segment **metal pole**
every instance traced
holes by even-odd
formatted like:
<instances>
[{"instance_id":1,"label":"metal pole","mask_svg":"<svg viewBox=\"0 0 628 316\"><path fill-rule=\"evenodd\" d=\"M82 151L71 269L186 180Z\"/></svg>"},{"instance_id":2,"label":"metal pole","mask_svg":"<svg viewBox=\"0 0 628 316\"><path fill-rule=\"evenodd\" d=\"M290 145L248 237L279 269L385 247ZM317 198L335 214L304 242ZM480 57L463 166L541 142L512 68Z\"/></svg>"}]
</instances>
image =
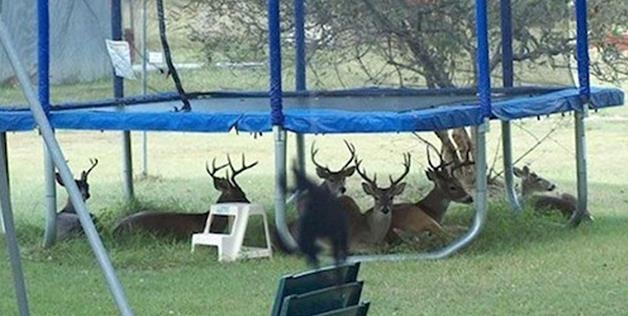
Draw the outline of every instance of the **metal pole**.
<instances>
[{"instance_id":1,"label":"metal pole","mask_svg":"<svg viewBox=\"0 0 628 316\"><path fill-rule=\"evenodd\" d=\"M56 217L57 215L55 174L54 163L45 143L43 145L44 159L45 195L46 215L43 247L46 248L50 247L56 243L57 227Z\"/></svg>"},{"instance_id":2,"label":"metal pole","mask_svg":"<svg viewBox=\"0 0 628 316\"><path fill-rule=\"evenodd\" d=\"M7 143L6 132L0 132L0 150L2 150L5 154L5 156L8 151L7 150ZM0 234L4 234L6 232L3 221L2 217L0 215ZM9 179L8 157L4 159L5 163L5 168L7 175L7 179ZM11 181L7 180L7 193L10 199L10 182ZM0 12L1 14L2 2L2 1L0 0Z\"/></svg>"},{"instance_id":3,"label":"metal pole","mask_svg":"<svg viewBox=\"0 0 628 316\"><path fill-rule=\"evenodd\" d=\"M0 39L11 64L15 71L25 96L29 103L34 118L40 129L41 134L48 148L68 192L72 203L77 209L77 214L90 244L107 282L119 310L122 315L133 315L121 285L115 274L115 272L96 230L75 181L53 132L52 127L42 107L37 98L34 90L30 83L25 69L18 57L17 53L10 39L9 33L0 15ZM14 235L13 227L7 227L11 225L5 216L5 225L7 229L7 236L10 234ZM3 214L9 212L5 211L3 206Z\"/></svg>"},{"instance_id":4,"label":"metal pole","mask_svg":"<svg viewBox=\"0 0 628 316\"><path fill-rule=\"evenodd\" d=\"M122 160L123 166L122 170L123 176L123 190L126 198L129 200L133 199L134 195L132 173L131 135L130 131L122 131ZM122 12L120 0L113 0L111 3L111 22L112 40L122 40ZM122 98L124 95L124 85L123 78L116 76L114 72L113 81L113 90L114 98Z\"/></svg>"},{"instance_id":5,"label":"metal pole","mask_svg":"<svg viewBox=\"0 0 628 316\"><path fill-rule=\"evenodd\" d=\"M500 0L501 15L502 62L502 83L504 88L513 87L514 81L512 35L512 19L511 0ZM501 121L503 161L506 196L515 212L521 212L522 209L517 197L515 189L512 161L512 148L511 125L510 121Z\"/></svg>"},{"instance_id":6,"label":"metal pole","mask_svg":"<svg viewBox=\"0 0 628 316\"><path fill-rule=\"evenodd\" d=\"M520 213L522 210L521 204L519 202L515 188L514 182L513 165L512 146L511 125L510 121L501 121L501 122L503 161L505 184L506 195L512 207L515 212Z\"/></svg>"},{"instance_id":7,"label":"metal pole","mask_svg":"<svg viewBox=\"0 0 628 316\"><path fill-rule=\"evenodd\" d=\"M123 153L122 157L123 171L122 169L123 177L123 191L125 196L127 200L134 200L133 172L132 161L131 135L131 131L124 131L122 134L122 147Z\"/></svg>"},{"instance_id":8,"label":"metal pole","mask_svg":"<svg viewBox=\"0 0 628 316\"><path fill-rule=\"evenodd\" d=\"M6 232L5 237L7 244L14 281L14 286L20 315L23 316L29 315L28 300L25 285L24 276L21 263L19 247L16 234L10 197L9 179L8 170L8 160L6 144L6 133L2 132L0 139L1 143L0 147L0 207L2 211L1 221ZM3 24L0 16L0 28L5 32Z\"/></svg>"},{"instance_id":9,"label":"metal pole","mask_svg":"<svg viewBox=\"0 0 628 316\"><path fill-rule=\"evenodd\" d=\"M305 21L306 17L305 6L305 0L294 0L295 26L295 91L306 91L306 56L305 33ZM297 170L303 174L306 174L305 149L305 135L297 132L296 139Z\"/></svg>"},{"instance_id":10,"label":"metal pole","mask_svg":"<svg viewBox=\"0 0 628 316\"><path fill-rule=\"evenodd\" d=\"M283 244L287 246L290 249L297 249L297 244L288 229L286 218L286 184L287 180L286 163L286 131L279 126L274 126L273 128L275 147L275 222L279 237L283 240Z\"/></svg>"},{"instance_id":11,"label":"metal pole","mask_svg":"<svg viewBox=\"0 0 628 316\"><path fill-rule=\"evenodd\" d=\"M143 95L147 95L147 0L142 0L142 36L141 40L142 52L142 91ZM148 173L148 145L147 132L143 130L142 135L142 150L143 156L142 163L142 175L147 177Z\"/></svg>"},{"instance_id":12,"label":"metal pole","mask_svg":"<svg viewBox=\"0 0 628 316\"><path fill-rule=\"evenodd\" d=\"M578 200L576 212L569 221L569 225L573 227L578 226L587 211L588 193L586 153L586 145L585 126L584 119L587 115L590 91L589 56L588 45L587 4L587 0L575 0L576 14L577 56L578 72L579 90L581 102L581 108L575 111L575 128L577 183Z\"/></svg>"}]
</instances>

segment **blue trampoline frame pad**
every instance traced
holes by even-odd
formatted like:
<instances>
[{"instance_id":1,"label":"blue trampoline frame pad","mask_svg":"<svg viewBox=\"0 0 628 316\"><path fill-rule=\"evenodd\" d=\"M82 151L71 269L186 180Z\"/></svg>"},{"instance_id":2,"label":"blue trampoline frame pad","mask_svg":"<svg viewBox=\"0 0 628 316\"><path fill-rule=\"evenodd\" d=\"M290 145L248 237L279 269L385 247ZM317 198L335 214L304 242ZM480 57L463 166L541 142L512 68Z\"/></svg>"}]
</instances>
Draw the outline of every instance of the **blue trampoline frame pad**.
<instances>
[{"instance_id":1,"label":"blue trampoline frame pad","mask_svg":"<svg viewBox=\"0 0 628 316\"><path fill-rule=\"evenodd\" d=\"M430 131L481 124L482 119L476 91L472 89L440 89L436 90L414 89L365 88L346 90L295 92L285 92L283 100L284 126L286 130L301 133L364 133ZM173 93L80 103L54 105L48 116L54 129L97 130L177 131L198 132L228 132L235 129L244 132L267 132L271 130L269 98L267 92L209 92L190 94L192 112L175 112L173 108L181 106L177 95ZM553 87L519 87L493 90L492 119L510 120L578 110L582 101L577 88ZM5 108L0 111L0 131L25 131L34 129L36 125L29 109L23 108ZM614 88L591 88L589 108L594 109L624 105L624 95L622 90Z\"/></svg>"}]
</instances>

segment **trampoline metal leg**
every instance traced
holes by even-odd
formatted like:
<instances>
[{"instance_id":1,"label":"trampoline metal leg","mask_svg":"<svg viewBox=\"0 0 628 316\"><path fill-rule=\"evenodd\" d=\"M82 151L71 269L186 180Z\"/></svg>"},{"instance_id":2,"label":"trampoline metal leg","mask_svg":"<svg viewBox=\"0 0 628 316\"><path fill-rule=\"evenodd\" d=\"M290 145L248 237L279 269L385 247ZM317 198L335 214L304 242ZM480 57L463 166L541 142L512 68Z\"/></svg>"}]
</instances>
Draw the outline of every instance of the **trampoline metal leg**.
<instances>
[{"instance_id":1,"label":"trampoline metal leg","mask_svg":"<svg viewBox=\"0 0 628 316\"><path fill-rule=\"evenodd\" d=\"M587 113L585 113L587 105L583 105L584 110L580 111L575 111L575 136L576 158L577 180L577 192L578 196L577 211L571 218L569 222L569 226L577 226L581 221L587 212L588 196L587 170L586 153L586 140L584 119Z\"/></svg>"},{"instance_id":2,"label":"trampoline metal leg","mask_svg":"<svg viewBox=\"0 0 628 316\"><path fill-rule=\"evenodd\" d=\"M101 240L90 217L89 212L71 173L59 144L56 139L51 125L42 107L37 98L24 67L18 57L5 24L0 15L0 40L18 79L24 94L29 103L32 114L41 131L41 135L47 146L68 192L72 203L77 209L77 214L87 238L108 284L121 315L133 315L121 285ZM7 231L7 240L11 257L18 256L17 242L14 238L15 232L12 223L12 214L9 208L8 199L0 197L5 224ZM7 192L8 188L0 188L0 194ZM0 167L0 174L5 175L4 167ZM17 277L22 278L21 273L17 273L14 268L14 273ZM6 186L6 181L0 180L0 186ZM19 256L12 260L19 264ZM19 290L20 285L16 284L16 290Z\"/></svg>"},{"instance_id":3,"label":"trampoline metal leg","mask_svg":"<svg viewBox=\"0 0 628 316\"><path fill-rule=\"evenodd\" d=\"M46 248L50 247L56 243L56 232L57 228L56 217L57 213L56 196L56 189L54 163L47 147L43 142L44 160L45 193L46 216L45 221L45 230L44 234L43 247Z\"/></svg>"},{"instance_id":4,"label":"trampoline metal leg","mask_svg":"<svg viewBox=\"0 0 628 316\"><path fill-rule=\"evenodd\" d=\"M297 132L296 137L296 145L297 165L298 163L297 169L304 174L305 174L306 170L305 149L305 135Z\"/></svg>"},{"instance_id":5,"label":"trampoline metal leg","mask_svg":"<svg viewBox=\"0 0 628 316\"><path fill-rule=\"evenodd\" d=\"M131 131L124 131L122 134L122 145L123 155L122 159L123 165L123 186L124 194L127 200L131 201L130 200L134 199L133 175L132 160L131 137Z\"/></svg>"},{"instance_id":6,"label":"trampoline metal leg","mask_svg":"<svg viewBox=\"0 0 628 316\"><path fill-rule=\"evenodd\" d=\"M7 143L6 132L0 132L0 149L5 155L6 156L7 150ZM0 216L0 234L4 234L6 232L2 216ZM5 165L4 165L6 172L6 178L9 179L8 162L8 155L7 157L4 157L4 161ZM10 187L8 179L7 181L7 193L10 199Z\"/></svg>"},{"instance_id":7,"label":"trampoline metal leg","mask_svg":"<svg viewBox=\"0 0 628 316\"><path fill-rule=\"evenodd\" d=\"M2 144L0 144L0 206L2 213L2 217L3 226L6 231L5 237L10 258L10 264L12 269L17 300L20 315L23 316L29 315L28 301L26 291L23 271L22 268L18 243L16 235L10 198L8 170L7 168L8 162L6 147L6 134L2 132Z\"/></svg>"},{"instance_id":8,"label":"trampoline metal leg","mask_svg":"<svg viewBox=\"0 0 628 316\"><path fill-rule=\"evenodd\" d=\"M512 145L511 125L510 121L501 121L502 139L503 160L505 183L505 189L507 198L511 205L514 211L518 213L522 211L522 208L518 200L514 184L513 166Z\"/></svg>"},{"instance_id":9,"label":"trampoline metal leg","mask_svg":"<svg viewBox=\"0 0 628 316\"><path fill-rule=\"evenodd\" d=\"M280 126L273 126L274 139L275 143L275 220L278 236L289 249L296 249L297 247L296 242L288 230L286 218L286 188L287 184L286 159L286 131Z\"/></svg>"},{"instance_id":10,"label":"trampoline metal leg","mask_svg":"<svg viewBox=\"0 0 628 316\"><path fill-rule=\"evenodd\" d=\"M476 144L475 160L476 174L476 191L474 199L476 212L473 222L467 233L449 245L437 251L427 253L411 254L378 255L366 256L351 256L348 260L353 262L358 261L366 262L369 261L392 261L409 260L432 259L441 259L449 256L460 250L468 245L478 236L485 224L487 211L487 178L486 169L487 165L486 160L486 132L488 121L479 126L473 127L473 133Z\"/></svg>"},{"instance_id":11,"label":"trampoline metal leg","mask_svg":"<svg viewBox=\"0 0 628 316\"><path fill-rule=\"evenodd\" d=\"M297 170L303 174L307 173L306 172L306 167L304 147L304 134L296 134L296 140ZM295 191L286 199L286 204L290 204L297 201L295 200L298 198L299 192Z\"/></svg>"}]
</instances>

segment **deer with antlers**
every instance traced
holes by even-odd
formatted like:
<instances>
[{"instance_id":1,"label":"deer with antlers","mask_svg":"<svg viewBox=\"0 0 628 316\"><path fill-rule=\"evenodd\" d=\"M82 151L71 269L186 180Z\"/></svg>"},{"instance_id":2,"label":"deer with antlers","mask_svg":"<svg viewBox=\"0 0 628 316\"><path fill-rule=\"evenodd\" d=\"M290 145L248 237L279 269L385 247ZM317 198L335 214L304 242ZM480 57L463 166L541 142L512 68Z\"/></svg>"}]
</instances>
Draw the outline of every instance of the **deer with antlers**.
<instances>
[{"instance_id":1,"label":"deer with antlers","mask_svg":"<svg viewBox=\"0 0 628 316\"><path fill-rule=\"evenodd\" d=\"M190 238L191 234L202 232L206 224L209 211L202 213L158 212L145 211L130 215L120 221L114 230L114 235L118 236L124 233L130 233L138 231L143 231L158 236L166 236L175 238L181 240ZM230 202L251 203L244 192L236 180L236 177L243 172L257 165L258 161L246 165L244 153L242 156L242 166L236 170L232 163L230 156L227 154L227 163L216 167L216 159L212 159L212 169L206 162L206 171L213 181L214 188L221 192L216 203L232 203ZM218 216L212 220L210 232L224 232L228 224L228 218L225 216ZM231 173L227 172L225 177L220 177L216 174L221 170L229 166Z\"/></svg>"},{"instance_id":2,"label":"deer with antlers","mask_svg":"<svg viewBox=\"0 0 628 316\"><path fill-rule=\"evenodd\" d=\"M427 231L431 234L444 239L449 238L450 234L443 229L442 222L445 214L451 202L456 202L465 204L469 204L473 202L473 198L468 194L463 185L458 178L453 175L457 169L472 164L468 158L458 163L451 161L447 162L434 146L427 142L427 155L429 167L425 172L428 179L434 185L431 191L423 198L415 203L402 203L393 205L392 220L387 238L388 242L393 242L398 239L398 235L402 232L416 235ZM430 155L430 148L434 149L438 154L440 161L438 167L432 163Z\"/></svg>"},{"instance_id":3,"label":"deer with antlers","mask_svg":"<svg viewBox=\"0 0 628 316\"><path fill-rule=\"evenodd\" d=\"M319 151L314 142L311 144L310 156L312 161L316 168L316 173L319 178L323 180L318 186L322 189L337 197L343 196L346 191L346 179L355 174L355 166L351 165L355 157L355 147L345 139L344 141L345 145L349 151L350 157L338 171L332 171L328 166L324 166L315 160ZM299 189L297 185L298 192L297 205L297 209L299 216L303 215L311 198L306 191ZM273 245L285 253L293 252L284 244L282 239L278 237L275 229L271 231ZM288 228L292 235L298 238L299 232L299 226L297 220L288 223Z\"/></svg>"},{"instance_id":4,"label":"deer with antlers","mask_svg":"<svg viewBox=\"0 0 628 316\"><path fill-rule=\"evenodd\" d=\"M56 218L57 225L56 236L57 240L63 240L75 235L81 234L83 231L78 215L74 206L69 197L63 209L57 213ZM88 176L91 172L98 164L98 159L90 159L91 165L89 169L82 171L80 179L75 179L75 182L81 194L83 201L87 201L91 197L89 189ZM55 173L55 177L58 184L64 187L65 185L59 173ZM91 220L97 223L94 214L90 213Z\"/></svg>"},{"instance_id":5,"label":"deer with antlers","mask_svg":"<svg viewBox=\"0 0 628 316\"><path fill-rule=\"evenodd\" d=\"M397 179L393 180L392 176L389 176L390 185L386 188L378 186L376 173L372 179L368 176L365 169L361 170L360 166L363 161L356 158L355 162L356 170L363 180L362 187L365 193L373 198L373 206L363 213L352 198L348 196L344 196L340 198L349 218L349 237L351 248L355 249L361 246L372 245L376 245L383 242L389 230L394 215L392 211L394 204L394 198L402 194L407 183L401 181L409 174L411 163L411 157L409 153L403 155L404 163L403 161L404 170L401 175Z\"/></svg>"},{"instance_id":6,"label":"deer with antlers","mask_svg":"<svg viewBox=\"0 0 628 316\"><path fill-rule=\"evenodd\" d=\"M557 186L550 181L538 175L527 166L522 168L513 167L513 171L515 176L521 179L520 189L521 197L524 203L532 205L534 209L540 212L545 213L553 211L559 211L564 217L569 218L570 224L577 225L582 220L591 221L593 218L587 209L581 218L577 218L577 201L576 197L568 193L562 193L554 195L546 195L550 192L554 192Z\"/></svg>"}]
</instances>

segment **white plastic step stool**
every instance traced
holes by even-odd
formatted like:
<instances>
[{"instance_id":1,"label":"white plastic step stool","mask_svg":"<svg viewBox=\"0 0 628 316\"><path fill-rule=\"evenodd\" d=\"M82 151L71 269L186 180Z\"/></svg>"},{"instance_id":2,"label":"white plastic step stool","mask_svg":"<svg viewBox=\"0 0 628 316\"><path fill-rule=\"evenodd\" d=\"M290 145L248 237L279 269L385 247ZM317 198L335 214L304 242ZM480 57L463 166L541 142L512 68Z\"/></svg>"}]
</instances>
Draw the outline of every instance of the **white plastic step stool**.
<instances>
[{"instance_id":1,"label":"white plastic step stool","mask_svg":"<svg viewBox=\"0 0 628 316\"><path fill-rule=\"evenodd\" d=\"M220 262L248 258L271 257L272 254L267 217L262 205L258 204L236 203L221 203L210 206L210 212L203 233L192 234L192 253L197 245L216 246L218 249L218 259ZM266 247L247 247L243 246L243 242L247 227L250 215L262 215ZM214 233L209 231L214 215L218 215L235 217L229 221L232 226L229 234L219 233Z\"/></svg>"}]
</instances>

